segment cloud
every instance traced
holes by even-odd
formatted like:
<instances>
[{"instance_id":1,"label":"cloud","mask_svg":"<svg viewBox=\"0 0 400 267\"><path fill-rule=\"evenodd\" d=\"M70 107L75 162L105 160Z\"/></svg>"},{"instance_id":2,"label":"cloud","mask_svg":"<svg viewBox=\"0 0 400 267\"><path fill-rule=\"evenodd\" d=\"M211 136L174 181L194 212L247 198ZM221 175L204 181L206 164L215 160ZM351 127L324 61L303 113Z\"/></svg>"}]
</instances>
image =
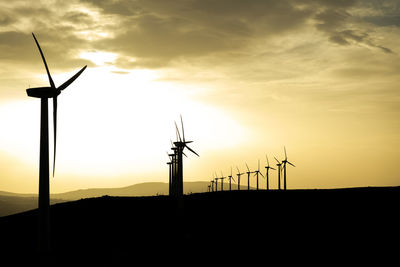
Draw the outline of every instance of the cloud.
<instances>
[{"instance_id":1,"label":"cloud","mask_svg":"<svg viewBox=\"0 0 400 267\"><path fill-rule=\"evenodd\" d=\"M377 41L368 33L369 29L355 18L351 14L352 10L347 10L341 7L336 9L325 9L316 14L314 18L317 22L316 24L316 28L328 36L328 40L336 44L343 46L349 46L354 44L368 46L368 47L377 48L386 53L394 53L391 49L377 43ZM349 7L355 8L353 5Z\"/></svg>"}]
</instances>

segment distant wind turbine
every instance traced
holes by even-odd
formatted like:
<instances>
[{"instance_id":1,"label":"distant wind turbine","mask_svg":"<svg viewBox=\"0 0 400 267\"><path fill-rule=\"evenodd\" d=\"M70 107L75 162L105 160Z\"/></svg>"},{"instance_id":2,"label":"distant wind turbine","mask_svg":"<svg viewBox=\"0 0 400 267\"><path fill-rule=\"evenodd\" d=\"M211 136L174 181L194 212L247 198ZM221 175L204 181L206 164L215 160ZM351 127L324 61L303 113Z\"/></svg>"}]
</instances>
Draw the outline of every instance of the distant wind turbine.
<instances>
[{"instance_id":1,"label":"distant wind turbine","mask_svg":"<svg viewBox=\"0 0 400 267\"><path fill-rule=\"evenodd\" d=\"M228 177L224 177L222 171L221 172L221 177L219 178L221 181L221 191L223 191L223 185L224 181L223 180Z\"/></svg>"},{"instance_id":2,"label":"distant wind turbine","mask_svg":"<svg viewBox=\"0 0 400 267\"><path fill-rule=\"evenodd\" d=\"M266 156L267 162L267 166L265 166L266 170L266 189L269 190L269 169L276 170L275 168L271 167L270 166L269 161L267 155Z\"/></svg>"},{"instance_id":3,"label":"distant wind turbine","mask_svg":"<svg viewBox=\"0 0 400 267\"><path fill-rule=\"evenodd\" d=\"M286 164L288 164L294 167L295 167L295 165L288 161L287 158L286 148L284 147L285 158L282 162L283 166L284 182L284 189L285 191L287 187L286 184Z\"/></svg>"},{"instance_id":4,"label":"distant wind turbine","mask_svg":"<svg viewBox=\"0 0 400 267\"><path fill-rule=\"evenodd\" d=\"M247 173L248 177L248 190L250 190L250 174L254 172L251 172L247 164L248 163L245 163L248 170L246 173Z\"/></svg>"},{"instance_id":5,"label":"distant wind turbine","mask_svg":"<svg viewBox=\"0 0 400 267\"><path fill-rule=\"evenodd\" d=\"M48 118L48 99L53 98L53 118L54 140L53 167L53 178L55 174L56 144L57 122L57 96L65 89L85 70L87 66L85 66L68 80L58 87L55 86L41 48L34 34L32 34L43 61L46 70L50 85L50 87L44 87L30 88L26 90L28 96L42 99L41 100L41 109L40 132L40 149L39 172L39 196L38 200L39 212L39 251L49 251L50 247L50 222L49 205L50 207L49 195L50 191L49 186L49 141Z\"/></svg>"},{"instance_id":6,"label":"distant wind turbine","mask_svg":"<svg viewBox=\"0 0 400 267\"><path fill-rule=\"evenodd\" d=\"M274 157L277 162L277 164L276 164L278 167L278 190L282 189L280 188L281 186L280 181L281 167L282 163L277 160L276 157Z\"/></svg>"},{"instance_id":7,"label":"distant wind turbine","mask_svg":"<svg viewBox=\"0 0 400 267\"><path fill-rule=\"evenodd\" d=\"M229 181L229 191L231 191L231 180L233 179L235 181L232 175L232 166L231 169L231 173L228 177Z\"/></svg>"},{"instance_id":8,"label":"distant wind turbine","mask_svg":"<svg viewBox=\"0 0 400 267\"><path fill-rule=\"evenodd\" d=\"M258 169L252 173L255 173L256 178L257 182L256 185L256 189L259 190L259 175L260 175L264 178L265 178L260 171L260 160L258 160Z\"/></svg>"},{"instance_id":9,"label":"distant wind turbine","mask_svg":"<svg viewBox=\"0 0 400 267\"><path fill-rule=\"evenodd\" d=\"M240 190L240 179L241 175L245 174L246 173L241 173L238 167L236 167L238 172L237 174L238 180L238 190Z\"/></svg>"},{"instance_id":10,"label":"distant wind turbine","mask_svg":"<svg viewBox=\"0 0 400 267\"><path fill-rule=\"evenodd\" d=\"M215 191L217 192L218 190L217 189L219 177L218 179L217 175L215 171L215 179L214 177L215 181L216 189Z\"/></svg>"}]
</instances>

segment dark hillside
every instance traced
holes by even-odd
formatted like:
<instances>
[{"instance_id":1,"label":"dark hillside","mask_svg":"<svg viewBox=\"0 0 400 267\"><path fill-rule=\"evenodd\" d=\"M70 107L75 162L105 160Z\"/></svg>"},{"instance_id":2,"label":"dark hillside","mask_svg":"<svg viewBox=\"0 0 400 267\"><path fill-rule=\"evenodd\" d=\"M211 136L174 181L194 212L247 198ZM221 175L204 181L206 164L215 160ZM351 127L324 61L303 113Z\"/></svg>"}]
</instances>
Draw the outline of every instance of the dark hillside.
<instances>
[{"instance_id":1,"label":"dark hillside","mask_svg":"<svg viewBox=\"0 0 400 267\"><path fill-rule=\"evenodd\" d=\"M397 244L399 236L398 204L400 191L398 187L391 188L369 188L325 190L255 191L231 191L186 195L181 202L165 196L143 197L102 197L57 204L51 206L53 247L51 261L56 266L63 264L67 265L114 266L118 263L133 265L145 259L149 263L160 263L164 264L178 262L184 263L204 261L242 261L248 259L270 258L290 260L301 259L309 261L325 257L333 259L351 256L356 257L375 256L385 252L386 257L381 259L387 259L395 249L391 244ZM36 230L36 210L15 215L0 218L1 251L10 259L31 263L35 260Z\"/></svg>"}]
</instances>

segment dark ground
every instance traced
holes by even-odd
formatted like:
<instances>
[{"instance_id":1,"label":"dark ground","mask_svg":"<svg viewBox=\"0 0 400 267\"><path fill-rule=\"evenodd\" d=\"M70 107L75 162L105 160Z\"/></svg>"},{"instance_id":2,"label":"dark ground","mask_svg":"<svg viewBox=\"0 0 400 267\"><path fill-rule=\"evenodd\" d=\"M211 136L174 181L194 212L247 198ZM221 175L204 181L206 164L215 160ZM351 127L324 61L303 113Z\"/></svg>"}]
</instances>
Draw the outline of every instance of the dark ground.
<instances>
[{"instance_id":1,"label":"dark ground","mask_svg":"<svg viewBox=\"0 0 400 267\"><path fill-rule=\"evenodd\" d=\"M273 262L281 265L307 263L325 266L334 262L342 265L344 261L360 266L362 262L370 264L374 263L384 266L399 254L399 205L400 187L323 190L253 191L241 191L205 193L185 195L182 202L165 196L143 197L102 197L57 204L51 207L52 252L48 257L50 264L56 266L145 266L158 264L199 265L213 265L221 263L250 266L255 265L266 265ZM31 265L40 260L36 252L37 238L37 214L35 210L0 218L0 264L10 262L15 266Z\"/></svg>"}]
</instances>

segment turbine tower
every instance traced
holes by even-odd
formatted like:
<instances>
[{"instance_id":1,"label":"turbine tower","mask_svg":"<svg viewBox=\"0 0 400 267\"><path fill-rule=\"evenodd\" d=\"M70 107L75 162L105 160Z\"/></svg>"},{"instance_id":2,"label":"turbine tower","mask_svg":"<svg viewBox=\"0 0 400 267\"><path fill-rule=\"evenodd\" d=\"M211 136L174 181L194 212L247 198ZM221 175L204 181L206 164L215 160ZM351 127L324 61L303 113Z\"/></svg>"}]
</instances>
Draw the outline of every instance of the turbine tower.
<instances>
[{"instance_id":1,"label":"turbine tower","mask_svg":"<svg viewBox=\"0 0 400 267\"><path fill-rule=\"evenodd\" d=\"M267 162L267 166L265 166L266 170L266 189L269 190L269 169L276 170L275 168L271 167L270 168L269 161L267 155L266 156Z\"/></svg>"},{"instance_id":2,"label":"turbine tower","mask_svg":"<svg viewBox=\"0 0 400 267\"><path fill-rule=\"evenodd\" d=\"M260 171L260 160L258 160L258 169L252 173L256 173L255 174L257 180L257 184L256 189L259 190L259 174L264 178L265 178Z\"/></svg>"},{"instance_id":3,"label":"turbine tower","mask_svg":"<svg viewBox=\"0 0 400 267\"><path fill-rule=\"evenodd\" d=\"M284 189L285 191L287 187L286 184L286 164L290 164L291 166L295 167L295 165L288 161L287 158L286 148L284 147L285 158L282 162L283 166L282 169L283 167L284 181Z\"/></svg>"},{"instance_id":4,"label":"turbine tower","mask_svg":"<svg viewBox=\"0 0 400 267\"><path fill-rule=\"evenodd\" d=\"M175 121L175 123L176 131L179 138L179 141L174 142L174 144L177 149L176 151L177 155L177 168L176 187L174 190L174 196L179 197L183 196L183 154L184 154L183 150L186 148L193 153L198 156L199 156L194 150L190 148L187 144L193 142L193 141L185 141L184 128L182 116L180 116L182 129L182 139L176 123Z\"/></svg>"},{"instance_id":5,"label":"turbine tower","mask_svg":"<svg viewBox=\"0 0 400 267\"><path fill-rule=\"evenodd\" d=\"M221 191L223 191L223 180L228 177L224 177L222 172L221 170L221 175L223 175L219 178L221 181Z\"/></svg>"},{"instance_id":6,"label":"turbine tower","mask_svg":"<svg viewBox=\"0 0 400 267\"><path fill-rule=\"evenodd\" d=\"M241 173L239 169L238 170L238 166L237 168L238 174L237 172L238 180L238 190L240 190L240 179L241 175L245 174L246 173Z\"/></svg>"},{"instance_id":7,"label":"turbine tower","mask_svg":"<svg viewBox=\"0 0 400 267\"><path fill-rule=\"evenodd\" d=\"M229 191L231 191L231 180L233 179L235 181L232 175L232 166L231 169L231 173L228 177L229 181Z\"/></svg>"},{"instance_id":8,"label":"turbine tower","mask_svg":"<svg viewBox=\"0 0 400 267\"><path fill-rule=\"evenodd\" d=\"M250 174L254 172L251 172L247 164L248 163L245 163L248 170L246 173L247 173L248 177L248 190L250 190Z\"/></svg>"},{"instance_id":9,"label":"turbine tower","mask_svg":"<svg viewBox=\"0 0 400 267\"><path fill-rule=\"evenodd\" d=\"M60 86L56 87L51 76L42 50L33 32L32 35L39 51L46 70L50 85L50 87L44 87L30 88L26 90L28 96L42 99L41 100L41 109L40 132L40 148L39 171L39 195L38 199L39 221L39 250L42 252L48 252L50 249L50 207L49 195L50 191L49 184L49 141L48 118L48 99L53 98L53 117L54 139L53 168L53 178L55 174L56 144L57 122L57 98L61 91L65 89L84 71L87 66L85 66L69 79Z\"/></svg>"},{"instance_id":10,"label":"turbine tower","mask_svg":"<svg viewBox=\"0 0 400 267\"><path fill-rule=\"evenodd\" d=\"M171 149L175 152L173 154L169 154L167 151L167 154L170 160L171 161L166 163L169 165L169 195L173 195L173 186L175 180L176 180L175 176L176 178L176 152L175 154L176 148L172 147Z\"/></svg>"},{"instance_id":11,"label":"turbine tower","mask_svg":"<svg viewBox=\"0 0 400 267\"><path fill-rule=\"evenodd\" d=\"M211 187L213 193L214 191L214 185L215 181L213 180L211 180Z\"/></svg>"},{"instance_id":12,"label":"turbine tower","mask_svg":"<svg viewBox=\"0 0 400 267\"><path fill-rule=\"evenodd\" d=\"M215 191L217 192L218 191L217 188L218 184L218 180L219 178L217 176L216 172L214 173L215 177L214 180L215 178L215 187L216 185Z\"/></svg>"},{"instance_id":13,"label":"turbine tower","mask_svg":"<svg viewBox=\"0 0 400 267\"><path fill-rule=\"evenodd\" d=\"M278 190L282 189L280 187L280 181L281 167L282 163L277 160L276 157L274 157L277 162L277 164L276 164L278 167Z\"/></svg>"}]
</instances>

